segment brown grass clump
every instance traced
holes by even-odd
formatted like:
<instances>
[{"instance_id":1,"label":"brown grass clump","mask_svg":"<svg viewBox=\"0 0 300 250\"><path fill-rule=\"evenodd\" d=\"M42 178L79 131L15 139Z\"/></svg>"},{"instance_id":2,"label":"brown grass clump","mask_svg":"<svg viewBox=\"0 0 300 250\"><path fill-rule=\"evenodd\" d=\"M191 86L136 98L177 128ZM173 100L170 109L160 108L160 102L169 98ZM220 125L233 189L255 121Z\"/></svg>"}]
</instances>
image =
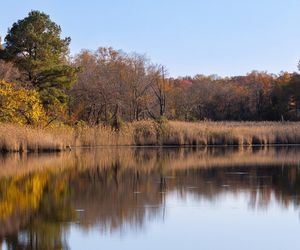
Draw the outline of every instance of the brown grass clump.
<instances>
[{"instance_id":1,"label":"brown grass clump","mask_svg":"<svg viewBox=\"0 0 300 250\"><path fill-rule=\"evenodd\" d=\"M98 146L210 146L249 146L258 145L262 146L284 144L300 144L300 123L294 122L192 122L181 122L177 121L161 122L156 122L148 120L130 123L124 125L118 131L107 126L102 126L92 127L82 126L73 128L64 126L45 129L22 127L10 124L0 124L0 151L5 152L23 152L60 151L67 149L70 146L81 146L85 147Z\"/></svg>"},{"instance_id":2,"label":"brown grass clump","mask_svg":"<svg viewBox=\"0 0 300 250\"><path fill-rule=\"evenodd\" d=\"M56 131L35 128L23 127L17 125L9 124L0 124L0 151L5 153L6 152L39 152L60 151L64 149L69 144L68 142L70 135L67 135L66 132L61 129L54 130Z\"/></svg>"}]
</instances>

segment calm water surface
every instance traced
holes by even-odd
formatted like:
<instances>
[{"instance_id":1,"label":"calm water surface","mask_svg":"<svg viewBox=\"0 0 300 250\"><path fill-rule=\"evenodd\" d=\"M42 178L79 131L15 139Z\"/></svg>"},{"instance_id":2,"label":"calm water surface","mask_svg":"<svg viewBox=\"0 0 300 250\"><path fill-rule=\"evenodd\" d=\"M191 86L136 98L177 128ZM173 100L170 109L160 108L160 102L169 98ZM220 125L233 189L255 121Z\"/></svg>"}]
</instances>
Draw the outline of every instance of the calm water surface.
<instances>
[{"instance_id":1,"label":"calm water surface","mask_svg":"<svg viewBox=\"0 0 300 250\"><path fill-rule=\"evenodd\" d=\"M135 148L105 148L94 150L77 150L65 154L35 156L6 155L0 158L0 249L81 249L190 249L298 249L300 229L300 147L285 148L249 148L245 149L231 148L181 149Z\"/></svg>"}]
</instances>

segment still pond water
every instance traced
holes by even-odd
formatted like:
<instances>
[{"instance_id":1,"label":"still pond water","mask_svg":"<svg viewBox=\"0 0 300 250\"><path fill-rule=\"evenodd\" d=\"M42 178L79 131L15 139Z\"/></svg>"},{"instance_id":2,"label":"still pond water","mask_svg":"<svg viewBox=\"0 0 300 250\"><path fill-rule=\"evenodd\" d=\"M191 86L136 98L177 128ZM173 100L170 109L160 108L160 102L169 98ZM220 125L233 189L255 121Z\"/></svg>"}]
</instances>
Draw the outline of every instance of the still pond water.
<instances>
[{"instance_id":1,"label":"still pond water","mask_svg":"<svg viewBox=\"0 0 300 250\"><path fill-rule=\"evenodd\" d=\"M68 153L37 156L6 155L0 158L0 249L43 249L111 249L133 250L172 249L252 249L298 249L300 232L300 148L294 147L276 148L208 148L204 149L176 148L100 148L96 150L76 150Z\"/></svg>"}]
</instances>

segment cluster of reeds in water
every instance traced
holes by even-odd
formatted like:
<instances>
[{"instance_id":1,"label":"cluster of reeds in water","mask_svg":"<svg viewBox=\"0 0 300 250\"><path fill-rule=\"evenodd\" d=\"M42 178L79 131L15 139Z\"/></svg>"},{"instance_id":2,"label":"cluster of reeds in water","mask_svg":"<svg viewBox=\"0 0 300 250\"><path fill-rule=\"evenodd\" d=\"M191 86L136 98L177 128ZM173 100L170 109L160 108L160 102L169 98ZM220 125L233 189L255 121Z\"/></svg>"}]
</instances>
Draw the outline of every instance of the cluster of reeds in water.
<instances>
[{"instance_id":1,"label":"cluster of reeds in water","mask_svg":"<svg viewBox=\"0 0 300 250\"><path fill-rule=\"evenodd\" d=\"M64 126L44 129L24 127L10 124L0 124L0 150L3 152L22 152L59 151L76 146L183 146L233 145L240 146L263 145L284 144L300 144L300 124L296 122L194 122L189 122L171 121L165 122L143 121L124 124L120 129L116 130L108 126L98 126L92 127L84 126L72 128Z\"/></svg>"}]
</instances>

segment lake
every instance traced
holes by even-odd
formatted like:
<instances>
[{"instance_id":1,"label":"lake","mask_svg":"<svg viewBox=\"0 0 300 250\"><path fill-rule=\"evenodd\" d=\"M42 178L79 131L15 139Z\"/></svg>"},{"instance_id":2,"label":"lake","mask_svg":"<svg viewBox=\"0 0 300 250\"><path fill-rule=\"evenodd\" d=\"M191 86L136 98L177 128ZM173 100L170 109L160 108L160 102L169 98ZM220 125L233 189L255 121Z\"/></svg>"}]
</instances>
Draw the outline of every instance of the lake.
<instances>
[{"instance_id":1,"label":"lake","mask_svg":"<svg viewBox=\"0 0 300 250\"><path fill-rule=\"evenodd\" d=\"M122 148L76 149L72 151L58 154L29 155L9 154L0 157L0 250L27 249L111 249L144 249L226 249L230 250L239 249L297 249L299 244L300 220L300 147L254 147L240 148L236 147L178 148Z\"/></svg>"}]
</instances>

